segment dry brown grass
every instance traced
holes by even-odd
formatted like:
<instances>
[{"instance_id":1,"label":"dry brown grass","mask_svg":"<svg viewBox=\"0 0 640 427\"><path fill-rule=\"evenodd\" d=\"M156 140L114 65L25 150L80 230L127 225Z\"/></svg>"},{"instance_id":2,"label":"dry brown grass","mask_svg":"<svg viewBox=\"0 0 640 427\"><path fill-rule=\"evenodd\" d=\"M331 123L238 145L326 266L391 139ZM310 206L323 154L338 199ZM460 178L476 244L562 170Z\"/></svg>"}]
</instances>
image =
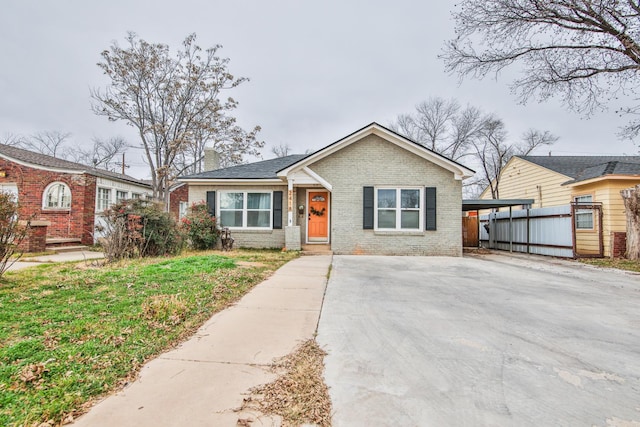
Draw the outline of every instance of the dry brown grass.
<instances>
[{"instance_id":1,"label":"dry brown grass","mask_svg":"<svg viewBox=\"0 0 640 427\"><path fill-rule=\"evenodd\" d=\"M271 383L256 387L251 390L252 396L246 399L243 409L256 409L265 414L282 416L283 420L283 426L299 426L304 423L313 424L322 427L329 427L331 423L331 403L327 387L323 380L323 372L324 368L323 359L326 354L313 339L302 343L296 351L273 364L273 369L281 375Z\"/></svg>"}]
</instances>

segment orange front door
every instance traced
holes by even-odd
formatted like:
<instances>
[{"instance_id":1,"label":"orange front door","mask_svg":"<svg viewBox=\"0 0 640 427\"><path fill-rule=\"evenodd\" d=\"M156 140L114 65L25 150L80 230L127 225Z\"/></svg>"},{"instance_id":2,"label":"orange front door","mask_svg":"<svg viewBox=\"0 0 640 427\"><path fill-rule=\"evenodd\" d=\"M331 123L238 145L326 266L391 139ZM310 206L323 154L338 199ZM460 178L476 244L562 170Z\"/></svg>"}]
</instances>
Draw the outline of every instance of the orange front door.
<instances>
[{"instance_id":1,"label":"orange front door","mask_svg":"<svg viewBox=\"0 0 640 427\"><path fill-rule=\"evenodd\" d=\"M308 192L308 241L328 241L329 208L328 200L329 196L329 192Z\"/></svg>"}]
</instances>

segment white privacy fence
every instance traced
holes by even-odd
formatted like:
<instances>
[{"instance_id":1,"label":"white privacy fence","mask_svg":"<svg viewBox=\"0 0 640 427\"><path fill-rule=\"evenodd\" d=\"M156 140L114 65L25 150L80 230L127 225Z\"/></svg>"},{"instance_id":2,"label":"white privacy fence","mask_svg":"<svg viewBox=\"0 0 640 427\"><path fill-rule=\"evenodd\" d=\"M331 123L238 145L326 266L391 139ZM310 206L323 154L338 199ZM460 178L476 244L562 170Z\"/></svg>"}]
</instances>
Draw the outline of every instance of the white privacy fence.
<instances>
[{"instance_id":1,"label":"white privacy fence","mask_svg":"<svg viewBox=\"0 0 640 427\"><path fill-rule=\"evenodd\" d=\"M499 212L480 216L479 239L482 246L492 249L510 250L510 251L562 257L574 257L574 251L572 213L571 205L533 209L513 210L510 217L510 212Z\"/></svg>"}]
</instances>

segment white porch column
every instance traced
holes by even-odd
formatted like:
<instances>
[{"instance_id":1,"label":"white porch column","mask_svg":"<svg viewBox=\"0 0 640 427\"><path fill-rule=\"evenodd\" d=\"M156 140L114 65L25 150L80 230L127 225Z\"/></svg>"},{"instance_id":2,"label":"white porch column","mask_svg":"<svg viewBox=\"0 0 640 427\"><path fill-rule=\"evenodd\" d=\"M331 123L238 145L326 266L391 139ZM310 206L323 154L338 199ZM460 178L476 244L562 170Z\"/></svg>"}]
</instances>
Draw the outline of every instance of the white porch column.
<instances>
[{"instance_id":1,"label":"white porch column","mask_svg":"<svg viewBox=\"0 0 640 427\"><path fill-rule=\"evenodd\" d=\"M293 180L289 179L291 180L288 180L288 199L287 197L288 203L288 226L293 226Z\"/></svg>"}]
</instances>

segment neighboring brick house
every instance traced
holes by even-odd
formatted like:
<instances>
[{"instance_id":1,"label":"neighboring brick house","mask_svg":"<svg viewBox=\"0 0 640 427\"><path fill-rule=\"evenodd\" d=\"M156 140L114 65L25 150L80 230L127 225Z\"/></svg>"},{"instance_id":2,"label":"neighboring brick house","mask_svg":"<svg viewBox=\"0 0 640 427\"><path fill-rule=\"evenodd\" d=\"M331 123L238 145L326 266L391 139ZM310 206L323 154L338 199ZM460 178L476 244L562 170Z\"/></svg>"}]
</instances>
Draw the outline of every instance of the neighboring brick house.
<instances>
[{"instance_id":1,"label":"neighboring brick house","mask_svg":"<svg viewBox=\"0 0 640 427\"><path fill-rule=\"evenodd\" d=\"M462 180L472 175L473 171L402 136L376 123L373 123L310 155L295 155L181 177L179 181L189 184L189 202L207 202L211 214L216 216L221 226L230 227L237 246L300 249L301 244L324 244L337 254L441 255L462 256L461 214L462 196Z\"/></svg>"},{"instance_id":2,"label":"neighboring brick house","mask_svg":"<svg viewBox=\"0 0 640 427\"><path fill-rule=\"evenodd\" d=\"M149 184L129 176L94 168L15 147L0 144L0 191L8 191L17 195L20 217L34 219L36 225L47 225L46 239L50 242L76 242L84 244L93 244L96 224L102 211L122 198L151 197L151 188ZM32 251L44 249L27 246Z\"/></svg>"}]
</instances>

